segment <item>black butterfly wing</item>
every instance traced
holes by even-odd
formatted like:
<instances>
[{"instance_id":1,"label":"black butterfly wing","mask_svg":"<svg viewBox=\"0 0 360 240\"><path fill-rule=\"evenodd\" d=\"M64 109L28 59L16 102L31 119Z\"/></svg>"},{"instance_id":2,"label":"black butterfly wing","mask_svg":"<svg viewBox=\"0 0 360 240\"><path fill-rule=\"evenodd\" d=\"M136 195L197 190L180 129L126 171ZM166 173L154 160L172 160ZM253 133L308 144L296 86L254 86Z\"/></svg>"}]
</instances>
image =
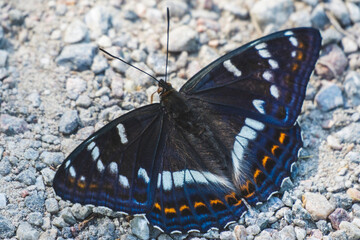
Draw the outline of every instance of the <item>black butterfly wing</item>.
<instances>
[{"instance_id":1,"label":"black butterfly wing","mask_svg":"<svg viewBox=\"0 0 360 240\"><path fill-rule=\"evenodd\" d=\"M198 99L210 103L214 109L225 113L242 115L280 127L289 127L293 125L300 111L305 94L306 87L311 73L318 58L321 45L321 37L318 30L311 28L296 28L275 33L249 43L223 56L206 67L189 80L180 90L190 99Z\"/></svg>"},{"instance_id":2,"label":"black butterfly wing","mask_svg":"<svg viewBox=\"0 0 360 240\"><path fill-rule=\"evenodd\" d=\"M230 162L231 168L228 177L232 182L240 199L245 199L251 205L267 200L271 195L279 189L284 179L290 176L291 170L291 165L296 161L298 151L302 146L302 142L298 123L289 128L279 128L267 123L261 122L245 116L234 114L226 114L216 111L210 103L198 101L190 101L194 110L206 114L208 123L207 123L213 133L220 139L230 155L226 162Z\"/></svg>"},{"instance_id":3,"label":"black butterfly wing","mask_svg":"<svg viewBox=\"0 0 360 240\"><path fill-rule=\"evenodd\" d=\"M231 181L227 176L223 175L221 161L211 161L210 158L214 158L217 153L214 149L209 149L207 145L207 141L203 141L192 136L190 132L182 130L170 119L164 123L169 131L169 137L166 141L163 151L160 155L160 162L161 164L157 179L157 187L153 210L146 215L148 219L152 224L168 233L196 231L205 232L211 228L216 228L221 229L231 222L238 220L240 215L244 212L245 206L239 195L235 193L235 188Z\"/></svg>"},{"instance_id":4,"label":"black butterfly wing","mask_svg":"<svg viewBox=\"0 0 360 240\"><path fill-rule=\"evenodd\" d=\"M53 184L56 194L66 200L83 204L91 204L99 206L106 206L114 210L134 214L143 213L147 211L152 207L156 184L156 176L159 165L156 161L164 146L163 142L166 136L163 130L163 118L164 114L161 108L160 104L152 104L128 113L116 119L92 135L72 152L64 161L56 173Z\"/></svg>"}]
</instances>

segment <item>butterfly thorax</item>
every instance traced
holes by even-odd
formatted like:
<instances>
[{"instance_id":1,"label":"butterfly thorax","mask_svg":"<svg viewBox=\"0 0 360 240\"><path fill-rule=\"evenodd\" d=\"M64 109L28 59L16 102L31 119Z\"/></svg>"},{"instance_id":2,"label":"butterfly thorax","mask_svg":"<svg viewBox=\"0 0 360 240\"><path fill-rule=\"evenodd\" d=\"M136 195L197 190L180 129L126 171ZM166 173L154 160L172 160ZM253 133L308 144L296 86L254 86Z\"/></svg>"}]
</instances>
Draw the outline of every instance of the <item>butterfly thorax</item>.
<instances>
[{"instance_id":1,"label":"butterfly thorax","mask_svg":"<svg viewBox=\"0 0 360 240\"><path fill-rule=\"evenodd\" d=\"M197 110L192 108L187 99L182 94L171 87L171 90L166 90L160 94L160 102L164 110L178 128L181 128L185 138L195 146L207 146L207 151L202 152L202 150L198 149L200 156L205 159L212 159L211 164L208 168L216 168L213 171L222 176L228 169L227 158L229 158L229 152L218 138L207 121L208 117L206 114L202 113Z\"/></svg>"}]
</instances>

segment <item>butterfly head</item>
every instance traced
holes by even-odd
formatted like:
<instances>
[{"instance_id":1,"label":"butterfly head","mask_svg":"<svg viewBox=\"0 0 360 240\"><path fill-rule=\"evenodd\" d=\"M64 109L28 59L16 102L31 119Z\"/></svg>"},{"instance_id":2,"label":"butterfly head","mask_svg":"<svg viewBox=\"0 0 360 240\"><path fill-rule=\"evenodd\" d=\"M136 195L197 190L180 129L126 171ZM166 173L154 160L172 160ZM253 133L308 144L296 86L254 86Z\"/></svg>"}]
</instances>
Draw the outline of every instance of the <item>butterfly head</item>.
<instances>
[{"instance_id":1,"label":"butterfly head","mask_svg":"<svg viewBox=\"0 0 360 240\"><path fill-rule=\"evenodd\" d=\"M162 97L166 96L173 88L171 84L166 82L162 79L160 79L158 83L158 91L157 89L158 94Z\"/></svg>"}]
</instances>

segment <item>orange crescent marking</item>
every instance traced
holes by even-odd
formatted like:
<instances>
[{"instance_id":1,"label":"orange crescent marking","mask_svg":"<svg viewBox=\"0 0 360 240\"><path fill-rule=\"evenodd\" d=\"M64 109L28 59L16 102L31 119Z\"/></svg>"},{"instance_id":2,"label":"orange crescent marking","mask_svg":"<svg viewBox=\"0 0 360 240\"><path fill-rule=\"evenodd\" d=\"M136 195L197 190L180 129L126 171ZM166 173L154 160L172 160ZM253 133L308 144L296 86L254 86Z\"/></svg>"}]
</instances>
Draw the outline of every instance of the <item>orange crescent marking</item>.
<instances>
[{"instance_id":1,"label":"orange crescent marking","mask_svg":"<svg viewBox=\"0 0 360 240\"><path fill-rule=\"evenodd\" d=\"M298 60L302 60L303 58L303 53L301 51L297 51L297 54L296 59Z\"/></svg>"},{"instance_id":2,"label":"orange crescent marking","mask_svg":"<svg viewBox=\"0 0 360 240\"><path fill-rule=\"evenodd\" d=\"M282 145L283 144L285 139L287 135L284 133L280 133L279 141Z\"/></svg>"},{"instance_id":3,"label":"orange crescent marking","mask_svg":"<svg viewBox=\"0 0 360 240\"><path fill-rule=\"evenodd\" d=\"M94 183L91 183L89 186L90 189L94 189L98 188L98 185Z\"/></svg>"},{"instance_id":4,"label":"orange crescent marking","mask_svg":"<svg viewBox=\"0 0 360 240\"><path fill-rule=\"evenodd\" d=\"M262 164L264 168L266 168L266 164L269 158L269 156L264 156L264 158L262 160Z\"/></svg>"},{"instance_id":5,"label":"orange crescent marking","mask_svg":"<svg viewBox=\"0 0 360 240\"><path fill-rule=\"evenodd\" d=\"M280 148L279 147L278 145L273 145L272 149L271 150L272 153L275 157L275 153L276 149Z\"/></svg>"},{"instance_id":6,"label":"orange crescent marking","mask_svg":"<svg viewBox=\"0 0 360 240\"><path fill-rule=\"evenodd\" d=\"M292 66L292 70L293 72L297 70L299 66L297 63L294 63Z\"/></svg>"},{"instance_id":7,"label":"orange crescent marking","mask_svg":"<svg viewBox=\"0 0 360 240\"><path fill-rule=\"evenodd\" d=\"M195 202L194 206L195 208L203 206L206 207L206 205L202 202Z\"/></svg>"},{"instance_id":8,"label":"orange crescent marking","mask_svg":"<svg viewBox=\"0 0 360 240\"><path fill-rule=\"evenodd\" d=\"M298 48L304 48L304 46L303 42L299 41L298 44Z\"/></svg>"},{"instance_id":9,"label":"orange crescent marking","mask_svg":"<svg viewBox=\"0 0 360 240\"><path fill-rule=\"evenodd\" d=\"M210 200L210 203L211 205L220 204L224 205L222 201L218 199L213 199L215 200Z\"/></svg>"},{"instance_id":10,"label":"orange crescent marking","mask_svg":"<svg viewBox=\"0 0 360 240\"><path fill-rule=\"evenodd\" d=\"M185 205L182 205L180 208L180 210L181 212L185 210L190 210L189 206Z\"/></svg>"},{"instance_id":11,"label":"orange crescent marking","mask_svg":"<svg viewBox=\"0 0 360 240\"><path fill-rule=\"evenodd\" d=\"M257 180L256 180L258 176L262 173L262 171L258 169L257 168L254 174L254 180L256 184L257 182Z\"/></svg>"},{"instance_id":12,"label":"orange crescent marking","mask_svg":"<svg viewBox=\"0 0 360 240\"><path fill-rule=\"evenodd\" d=\"M84 189L86 185L85 184L85 183L79 180L77 182L77 186L80 188Z\"/></svg>"},{"instance_id":13,"label":"orange crescent marking","mask_svg":"<svg viewBox=\"0 0 360 240\"><path fill-rule=\"evenodd\" d=\"M249 194L245 196L245 198L249 198L254 195L255 192L251 192L253 193L249 193Z\"/></svg>"},{"instance_id":14,"label":"orange crescent marking","mask_svg":"<svg viewBox=\"0 0 360 240\"><path fill-rule=\"evenodd\" d=\"M161 205L160 207L159 203L156 202L154 205L154 207L158 209L159 210L161 210Z\"/></svg>"},{"instance_id":15,"label":"orange crescent marking","mask_svg":"<svg viewBox=\"0 0 360 240\"><path fill-rule=\"evenodd\" d=\"M173 208L165 208L164 211L165 209L165 214L173 213L176 214L176 210Z\"/></svg>"}]
</instances>

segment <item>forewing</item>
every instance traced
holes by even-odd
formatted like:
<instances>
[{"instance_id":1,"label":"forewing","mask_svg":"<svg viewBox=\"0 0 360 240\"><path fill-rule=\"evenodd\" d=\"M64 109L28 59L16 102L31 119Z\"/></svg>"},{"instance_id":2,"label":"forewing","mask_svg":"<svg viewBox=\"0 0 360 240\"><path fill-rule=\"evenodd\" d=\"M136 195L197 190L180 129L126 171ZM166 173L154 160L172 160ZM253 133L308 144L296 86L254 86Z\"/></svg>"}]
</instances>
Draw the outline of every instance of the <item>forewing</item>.
<instances>
[{"instance_id":1,"label":"forewing","mask_svg":"<svg viewBox=\"0 0 360 240\"><path fill-rule=\"evenodd\" d=\"M154 189L156 186L156 177L154 181L153 175L158 171L156 162L157 156L162 150L164 144L159 144L166 135L163 129L163 112L159 104L153 104L135 110L116 119L92 135L72 152L65 160L56 173L53 184L56 194L66 200L83 204L93 204L99 206L106 206L116 211L122 211L130 214L143 213L153 206Z\"/></svg>"},{"instance_id":2,"label":"forewing","mask_svg":"<svg viewBox=\"0 0 360 240\"><path fill-rule=\"evenodd\" d=\"M190 99L199 99L211 104L220 112L243 115L263 122L282 127L288 127L293 125L300 111L305 94L306 87L311 73L318 58L321 45L321 37L318 30L310 28L298 28L275 33L249 43L223 56L206 67L189 80L180 90Z\"/></svg>"}]
</instances>

